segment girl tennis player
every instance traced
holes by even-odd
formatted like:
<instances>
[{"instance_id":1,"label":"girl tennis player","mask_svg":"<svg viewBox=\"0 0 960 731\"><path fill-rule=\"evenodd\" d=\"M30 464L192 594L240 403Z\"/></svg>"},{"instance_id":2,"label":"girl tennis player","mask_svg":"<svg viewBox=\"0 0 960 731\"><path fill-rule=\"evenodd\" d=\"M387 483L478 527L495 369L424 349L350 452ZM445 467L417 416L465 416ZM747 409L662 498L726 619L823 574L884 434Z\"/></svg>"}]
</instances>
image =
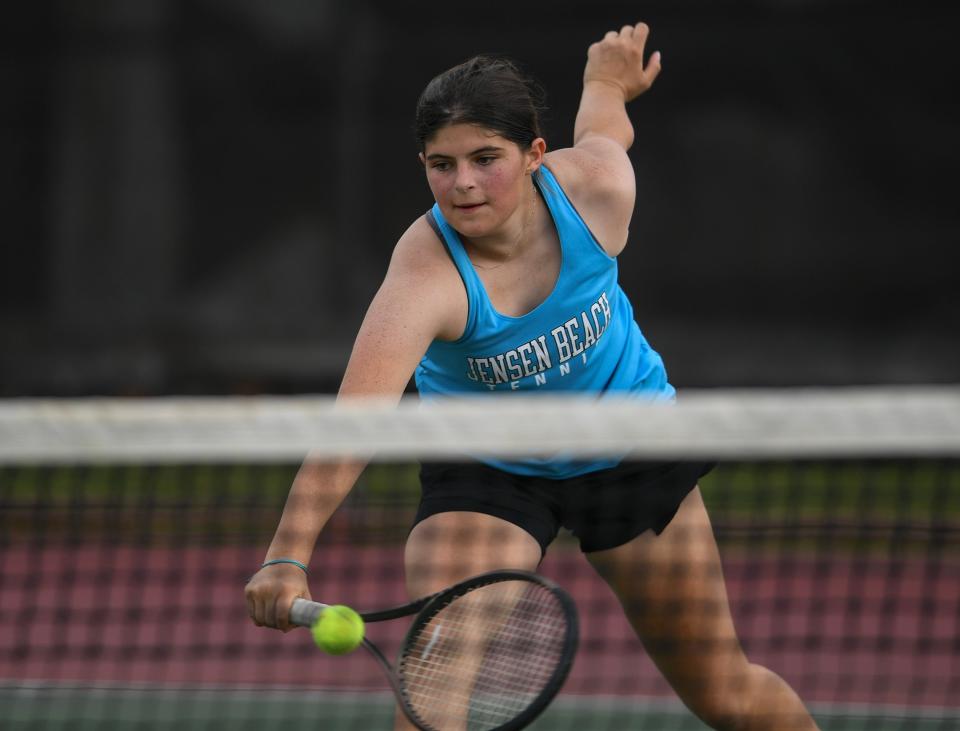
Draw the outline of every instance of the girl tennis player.
<instances>
[{"instance_id":1,"label":"girl tennis player","mask_svg":"<svg viewBox=\"0 0 960 731\"><path fill-rule=\"evenodd\" d=\"M556 391L631 394L660 400L674 397L660 357L647 343L634 320L631 305L617 283L617 256L626 246L635 197L635 174L627 154L635 135L624 105L650 89L661 69L659 52L643 62L648 29L643 23L613 31L589 48L572 148L548 152L539 125L540 91L509 62L478 56L431 80L418 101L416 125L427 181L437 204L410 226L397 243L386 277L361 326L341 387L342 396L370 395L400 397L413 373L423 400L464 393ZM651 657L688 708L716 729L815 729L815 724L794 691L772 671L748 662L735 634L713 531L696 482L707 469L699 465L537 460L503 462L490 461L423 466L421 502L404 553L410 596L424 596L477 573L508 568L535 570L561 526L571 530L592 565L612 588ZM291 561L307 564L319 532L352 487L364 465L355 462L315 463L308 460L298 472L264 566L245 587L249 613L255 624L289 630L288 610L295 597L310 597L304 572Z\"/></svg>"}]
</instances>

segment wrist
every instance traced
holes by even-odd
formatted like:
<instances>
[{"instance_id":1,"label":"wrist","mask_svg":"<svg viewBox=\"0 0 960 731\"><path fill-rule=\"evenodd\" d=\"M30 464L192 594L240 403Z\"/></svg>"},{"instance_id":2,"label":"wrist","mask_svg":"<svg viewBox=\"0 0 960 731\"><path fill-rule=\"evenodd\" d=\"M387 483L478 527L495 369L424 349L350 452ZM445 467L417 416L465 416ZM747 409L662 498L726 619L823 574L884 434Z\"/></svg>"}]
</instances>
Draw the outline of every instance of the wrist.
<instances>
[{"instance_id":1,"label":"wrist","mask_svg":"<svg viewBox=\"0 0 960 731\"><path fill-rule=\"evenodd\" d=\"M629 95L626 87L620 82L611 78L601 77L585 77L583 85L584 92L599 93L617 95L619 102L626 103Z\"/></svg>"}]
</instances>

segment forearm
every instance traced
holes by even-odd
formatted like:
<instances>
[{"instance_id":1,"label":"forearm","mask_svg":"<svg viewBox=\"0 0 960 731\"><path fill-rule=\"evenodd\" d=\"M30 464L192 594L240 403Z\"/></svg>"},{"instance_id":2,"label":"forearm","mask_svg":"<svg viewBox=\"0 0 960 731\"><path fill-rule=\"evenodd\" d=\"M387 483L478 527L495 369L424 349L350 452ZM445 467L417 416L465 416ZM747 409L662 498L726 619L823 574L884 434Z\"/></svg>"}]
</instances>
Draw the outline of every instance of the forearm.
<instances>
[{"instance_id":1,"label":"forearm","mask_svg":"<svg viewBox=\"0 0 960 731\"><path fill-rule=\"evenodd\" d=\"M300 468L293 482L277 529L264 560L285 557L308 564L318 535L354 485L366 463L360 461L332 460L324 461L312 460L308 458Z\"/></svg>"},{"instance_id":2,"label":"forearm","mask_svg":"<svg viewBox=\"0 0 960 731\"><path fill-rule=\"evenodd\" d=\"M585 138L595 135L602 136L613 140L627 150L631 147L634 139L634 129L626 110L623 90L611 83L600 81L586 81L584 87L574 126L574 146Z\"/></svg>"}]
</instances>

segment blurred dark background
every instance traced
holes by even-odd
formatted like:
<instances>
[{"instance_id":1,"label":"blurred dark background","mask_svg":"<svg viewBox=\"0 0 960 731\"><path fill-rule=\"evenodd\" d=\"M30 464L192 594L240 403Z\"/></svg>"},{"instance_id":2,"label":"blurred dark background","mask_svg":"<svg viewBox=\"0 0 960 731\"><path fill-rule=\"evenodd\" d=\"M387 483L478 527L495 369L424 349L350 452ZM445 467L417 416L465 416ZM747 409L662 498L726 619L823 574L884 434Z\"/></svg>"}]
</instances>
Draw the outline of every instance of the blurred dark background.
<instances>
[{"instance_id":1,"label":"blurred dark background","mask_svg":"<svg viewBox=\"0 0 960 731\"><path fill-rule=\"evenodd\" d=\"M633 300L641 327L664 358L677 386L960 382L957 172L960 168L960 64L956 59L956 25L946 3L839 0L661 0L657 2L506 2L462 3L306 0L113 0L101 2L19 3L0 29L2 248L0 252L0 396L335 391L358 323L385 270L394 241L431 202L410 128L416 96L433 75L477 52L509 53L545 84L549 93L548 142L552 148L570 144L586 47L609 29L642 19L653 27L650 49L664 52L664 71L652 92L633 104L638 199L630 245L621 259L622 283Z\"/></svg>"}]
</instances>

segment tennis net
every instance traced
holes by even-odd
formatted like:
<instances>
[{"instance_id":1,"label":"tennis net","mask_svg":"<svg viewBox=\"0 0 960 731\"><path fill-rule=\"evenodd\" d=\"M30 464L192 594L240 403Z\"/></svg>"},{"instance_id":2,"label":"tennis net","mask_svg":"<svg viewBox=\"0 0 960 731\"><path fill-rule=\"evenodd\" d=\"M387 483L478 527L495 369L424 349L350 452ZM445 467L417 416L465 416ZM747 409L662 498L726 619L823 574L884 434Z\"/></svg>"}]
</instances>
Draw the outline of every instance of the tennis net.
<instances>
[{"instance_id":1,"label":"tennis net","mask_svg":"<svg viewBox=\"0 0 960 731\"><path fill-rule=\"evenodd\" d=\"M824 729L943 729L960 727L960 387L685 392L676 406L586 399L479 399L424 406L415 402L337 405L327 398L18 400L0 403L0 726L13 729L92 728L260 729L305 722L332 729L391 729L393 701L379 667L361 652L341 657L322 656L305 632L278 633L254 627L247 617L242 588L263 559L301 458L369 457L373 461L320 538L309 573L314 599L374 610L405 602L403 547L419 501L418 461L457 460L465 453L502 457L627 455L627 460L711 460L718 465L699 482L721 553L733 619L748 657L780 673L798 692ZM706 727L681 705L630 628L617 599L582 555L575 540L562 531L539 570L569 591L578 605L582 630L578 657L560 695L532 729L701 729ZM389 657L406 630L402 620L369 628Z\"/></svg>"}]
</instances>

